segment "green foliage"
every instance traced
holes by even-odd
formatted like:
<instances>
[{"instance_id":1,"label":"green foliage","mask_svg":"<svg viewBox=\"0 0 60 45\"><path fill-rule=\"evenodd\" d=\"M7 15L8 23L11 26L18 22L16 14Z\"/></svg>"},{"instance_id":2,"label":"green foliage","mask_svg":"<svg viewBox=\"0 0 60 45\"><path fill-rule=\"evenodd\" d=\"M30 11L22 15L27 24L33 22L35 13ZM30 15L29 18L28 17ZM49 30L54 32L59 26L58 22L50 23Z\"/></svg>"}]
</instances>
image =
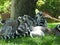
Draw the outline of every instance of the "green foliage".
<instances>
[{"instance_id":1,"label":"green foliage","mask_svg":"<svg viewBox=\"0 0 60 45\"><path fill-rule=\"evenodd\" d=\"M9 11L11 2L10 0L0 0L0 12L10 12L10 9Z\"/></svg>"},{"instance_id":2,"label":"green foliage","mask_svg":"<svg viewBox=\"0 0 60 45\"><path fill-rule=\"evenodd\" d=\"M0 5L0 12L3 11L4 6Z\"/></svg>"},{"instance_id":3,"label":"green foliage","mask_svg":"<svg viewBox=\"0 0 60 45\"><path fill-rule=\"evenodd\" d=\"M37 9L39 9L41 11L47 11L52 15L55 17L58 17L60 14L60 0L42 0L43 3L44 1L44 4L38 5L42 2L39 3L38 2L40 1L40 0L37 2L38 4L37 5Z\"/></svg>"},{"instance_id":4,"label":"green foliage","mask_svg":"<svg viewBox=\"0 0 60 45\"><path fill-rule=\"evenodd\" d=\"M9 1L5 1L4 4L4 12L10 12L10 10L11 2Z\"/></svg>"}]
</instances>

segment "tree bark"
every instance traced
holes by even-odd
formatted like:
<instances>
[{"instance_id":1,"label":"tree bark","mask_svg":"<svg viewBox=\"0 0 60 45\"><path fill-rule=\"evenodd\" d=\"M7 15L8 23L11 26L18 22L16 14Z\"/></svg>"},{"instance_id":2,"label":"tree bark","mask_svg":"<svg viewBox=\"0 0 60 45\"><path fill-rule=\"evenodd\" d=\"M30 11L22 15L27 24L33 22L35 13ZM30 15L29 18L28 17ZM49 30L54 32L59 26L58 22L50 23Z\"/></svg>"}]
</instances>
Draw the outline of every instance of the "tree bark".
<instances>
[{"instance_id":1,"label":"tree bark","mask_svg":"<svg viewBox=\"0 0 60 45\"><path fill-rule=\"evenodd\" d=\"M32 17L36 16L35 15L35 10L36 4L35 6L36 2L37 1L31 0L12 0L11 13L11 18L15 19L19 17L17 16L23 16L24 14L29 15Z\"/></svg>"}]
</instances>

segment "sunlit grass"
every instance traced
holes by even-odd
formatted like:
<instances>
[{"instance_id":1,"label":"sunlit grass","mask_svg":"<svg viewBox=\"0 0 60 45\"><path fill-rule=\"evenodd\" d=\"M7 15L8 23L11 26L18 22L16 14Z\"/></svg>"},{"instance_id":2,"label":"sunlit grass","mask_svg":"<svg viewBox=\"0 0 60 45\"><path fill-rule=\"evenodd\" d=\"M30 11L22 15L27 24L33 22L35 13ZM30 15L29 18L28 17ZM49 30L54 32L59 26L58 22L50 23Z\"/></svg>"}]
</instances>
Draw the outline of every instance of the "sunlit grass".
<instances>
[{"instance_id":1,"label":"sunlit grass","mask_svg":"<svg viewBox=\"0 0 60 45\"><path fill-rule=\"evenodd\" d=\"M60 24L60 23L49 23L47 24L49 28L53 28L58 24Z\"/></svg>"}]
</instances>

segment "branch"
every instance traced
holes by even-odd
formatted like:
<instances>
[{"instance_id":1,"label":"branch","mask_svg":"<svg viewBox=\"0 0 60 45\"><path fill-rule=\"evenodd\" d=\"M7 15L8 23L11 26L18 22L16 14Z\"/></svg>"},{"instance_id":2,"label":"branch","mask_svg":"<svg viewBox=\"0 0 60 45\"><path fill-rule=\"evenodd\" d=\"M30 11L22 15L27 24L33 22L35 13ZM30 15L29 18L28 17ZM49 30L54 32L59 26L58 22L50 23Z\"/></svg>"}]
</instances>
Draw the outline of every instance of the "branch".
<instances>
[{"instance_id":1,"label":"branch","mask_svg":"<svg viewBox=\"0 0 60 45\"><path fill-rule=\"evenodd\" d=\"M58 21L60 22L60 19L55 18L49 15L50 14L43 13L43 15L45 18L49 18L53 20Z\"/></svg>"}]
</instances>

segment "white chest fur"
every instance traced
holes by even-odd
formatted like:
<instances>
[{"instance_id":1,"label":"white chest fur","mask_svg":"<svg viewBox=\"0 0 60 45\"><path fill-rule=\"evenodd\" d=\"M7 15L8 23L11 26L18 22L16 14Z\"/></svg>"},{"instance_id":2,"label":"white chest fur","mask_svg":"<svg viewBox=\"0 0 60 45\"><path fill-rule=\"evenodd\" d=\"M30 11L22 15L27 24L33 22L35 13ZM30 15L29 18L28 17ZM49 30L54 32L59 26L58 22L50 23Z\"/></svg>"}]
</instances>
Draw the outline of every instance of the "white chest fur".
<instances>
[{"instance_id":1,"label":"white chest fur","mask_svg":"<svg viewBox=\"0 0 60 45\"><path fill-rule=\"evenodd\" d=\"M39 26L35 26L37 27L32 27L32 32L31 30L30 35L31 37L36 36L44 36L44 32L42 31L43 29L43 27Z\"/></svg>"}]
</instances>

